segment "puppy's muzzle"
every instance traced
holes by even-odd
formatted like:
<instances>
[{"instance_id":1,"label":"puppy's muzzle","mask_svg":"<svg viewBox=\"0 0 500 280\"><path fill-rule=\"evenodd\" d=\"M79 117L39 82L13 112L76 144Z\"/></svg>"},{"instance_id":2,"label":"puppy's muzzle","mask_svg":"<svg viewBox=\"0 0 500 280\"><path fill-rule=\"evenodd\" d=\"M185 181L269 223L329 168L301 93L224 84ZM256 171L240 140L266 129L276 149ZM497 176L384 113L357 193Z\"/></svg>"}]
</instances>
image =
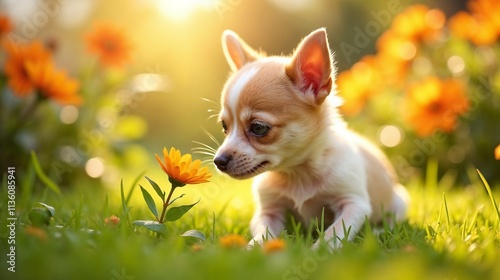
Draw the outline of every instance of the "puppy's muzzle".
<instances>
[{"instance_id":1,"label":"puppy's muzzle","mask_svg":"<svg viewBox=\"0 0 500 280\"><path fill-rule=\"evenodd\" d=\"M223 172L226 171L230 161L232 160L232 156L224 153L220 155L216 157L215 156L214 163L218 169Z\"/></svg>"}]
</instances>

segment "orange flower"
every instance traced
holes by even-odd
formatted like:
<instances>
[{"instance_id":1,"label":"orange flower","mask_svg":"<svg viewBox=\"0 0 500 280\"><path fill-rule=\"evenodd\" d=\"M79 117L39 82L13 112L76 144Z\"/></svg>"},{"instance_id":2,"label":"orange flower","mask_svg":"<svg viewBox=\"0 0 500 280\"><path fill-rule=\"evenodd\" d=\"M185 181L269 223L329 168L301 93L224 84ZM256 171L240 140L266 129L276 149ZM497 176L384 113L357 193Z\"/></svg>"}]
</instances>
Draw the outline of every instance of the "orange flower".
<instances>
[{"instance_id":1,"label":"orange flower","mask_svg":"<svg viewBox=\"0 0 500 280\"><path fill-rule=\"evenodd\" d=\"M79 86L79 82L67 76L66 72L57 70L50 61L34 62L28 61L25 65L25 71L30 78L32 83L40 92L43 96L54 100L62 104L69 104L80 105L82 102L82 98L77 93Z\"/></svg>"},{"instance_id":2,"label":"orange flower","mask_svg":"<svg viewBox=\"0 0 500 280\"><path fill-rule=\"evenodd\" d=\"M395 17L389 29L380 36L376 43L376 47L378 52L377 57L380 62L379 68L383 75L384 81L390 84L396 83L400 83L408 70L409 62L416 57L420 43L432 42L437 40L442 34L442 29L446 20L444 13L436 9L430 9L424 5L414 5L409 7Z\"/></svg>"},{"instance_id":3,"label":"orange flower","mask_svg":"<svg viewBox=\"0 0 500 280\"><path fill-rule=\"evenodd\" d=\"M120 220L120 218L114 215L111 216L106 218L105 218L104 222L106 225L110 225L117 226L119 224Z\"/></svg>"},{"instance_id":4,"label":"orange flower","mask_svg":"<svg viewBox=\"0 0 500 280\"><path fill-rule=\"evenodd\" d=\"M48 238L47 232L44 230L38 227L32 226L27 226L25 229L25 233L30 236L32 236L36 238L41 241L46 241Z\"/></svg>"},{"instance_id":5,"label":"orange flower","mask_svg":"<svg viewBox=\"0 0 500 280\"><path fill-rule=\"evenodd\" d=\"M407 120L415 129L417 134L422 137L431 135L436 129L440 129L446 132L451 132L456 126L458 116L465 113L469 107L469 103L464 91L464 87L462 83L455 79L441 80L436 77L428 77L423 81L410 87L408 91L408 97L406 109L406 114Z\"/></svg>"},{"instance_id":6,"label":"orange flower","mask_svg":"<svg viewBox=\"0 0 500 280\"><path fill-rule=\"evenodd\" d=\"M34 84L26 69L26 65L30 63L45 63L50 61L50 52L46 50L40 42L36 41L27 45L4 42L3 46L9 56L5 63L4 68L6 74L8 78L8 84L17 96L25 96L32 92L35 88Z\"/></svg>"},{"instance_id":7,"label":"orange flower","mask_svg":"<svg viewBox=\"0 0 500 280\"><path fill-rule=\"evenodd\" d=\"M495 159L498 160L500 160L500 145L498 145L494 150Z\"/></svg>"},{"instance_id":8,"label":"orange flower","mask_svg":"<svg viewBox=\"0 0 500 280\"><path fill-rule=\"evenodd\" d=\"M162 162L159 156L155 155L158 162L164 171L169 177L170 182L176 186L183 186L187 184L197 184L207 182L211 175L207 167L201 167L201 161L199 160L192 161L192 158L190 154L181 155L180 151L172 147L169 153L165 147L163 150L164 162Z\"/></svg>"},{"instance_id":9,"label":"orange flower","mask_svg":"<svg viewBox=\"0 0 500 280\"><path fill-rule=\"evenodd\" d=\"M5 15L0 15L0 38L9 33L12 29L12 25L10 19Z\"/></svg>"},{"instance_id":10,"label":"orange flower","mask_svg":"<svg viewBox=\"0 0 500 280\"><path fill-rule=\"evenodd\" d=\"M205 248L200 244L193 244L191 247L191 251L196 252L202 251Z\"/></svg>"},{"instance_id":11,"label":"orange flower","mask_svg":"<svg viewBox=\"0 0 500 280\"><path fill-rule=\"evenodd\" d=\"M385 59L389 59L391 63L405 62L410 60L414 58L417 52L417 46L415 42L410 38L399 35L393 31L389 30L380 36L376 43L377 48L379 53L379 56L383 56Z\"/></svg>"},{"instance_id":12,"label":"orange flower","mask_svg":"<svg viewBox=\"0 0 500 280\"><path fill-rule=\"evenodd\" d=\"M477 45L488 45L496 42L500 34L500 6L497 1L489 0L477 0L468 2L469 9L471 13L461 11L456 14L450 19L449 26L454 35L460 38L468 40Z\"/></svg>"},{"instance_id":13,"label":"orange flower","mask_svg":"<svg viewBox=\"0 0 500 280\"><path fill-rule=\"evenodd\" d=\"M446 19L444 13L437 9L429 9L426 5L418 4L409 7L395 17L393 21L390 29L398 35L416 42L431 41L437 39L441 35L441 31L445 23Z\"/></svg>"},{"instance_id":14,"label":"orange flower","mask_svg":"<svg viewBox=\"0 0 500 280\"><path fill-rule=\"evenodd\" d=\"M282 251L286 246L286 244L284 240L282 239L271 239L273 240L269 240L263 244L263 248L265 253L271 253L279 251Z\"/></svg>"},{"instance_id":15,"label":"orange flower","mask_svg":"<svg viewBox=\"0 0 500 280\"><path fill-rule=\"evenodd\" d=\"M93 29L86 35L87 47L89 52L97 54L102 64L108 67L121 67L130 59L131 53L131 43L123 30L111 24L102 22L94 25Z\"/></svg>"},{"instance_id":16,"label":"orange flower","mask_svg":"<svg viewBox=\"0 0 500 280\"><path fill-rule=\"evenodd\" d=\"M247 246L247 241L243 236L236 234L232 234L221 237L219 240L220 245L225 248L231 248L229 249L239 248L243 248Z\"/></svg>"},{"instance_id":17,"label":"orange flower","mask_svg":"<svg viewBox=\"0 0 500 280\"><path fill-rule=\"evenodd\" d=\"M500 31L500 6L497 0L475 0L468 2L468 7L471 12L478 18L480 18L487 22L495 28L498 34Z\"/></svg>"},{"instance_id":18,"label":"orange flower","mask_svg":"<svg viewBox=\"0 0 500 280\"><path fill-rule=\"evenodd\" d=\"M339 90L339 94L344 98L344 103L341 108L343 113L347 115L357 115L363 108L367 100L378 91L381 78L376 64L375 57L371 56L365 56L360 61L353 65L350 69L339 74L337 81L337 83Z\"/></svg>"}]
</instances>

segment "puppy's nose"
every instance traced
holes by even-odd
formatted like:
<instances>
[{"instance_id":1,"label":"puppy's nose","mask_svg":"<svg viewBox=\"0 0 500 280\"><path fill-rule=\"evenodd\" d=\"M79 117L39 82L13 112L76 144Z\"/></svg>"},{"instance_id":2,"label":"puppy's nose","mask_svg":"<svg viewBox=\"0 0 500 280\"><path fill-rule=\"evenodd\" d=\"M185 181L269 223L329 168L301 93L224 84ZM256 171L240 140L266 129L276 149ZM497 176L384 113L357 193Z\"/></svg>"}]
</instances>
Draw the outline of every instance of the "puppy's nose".
<instances>
[{"instance_id":1,"label":"puppy's nose","mask_svg":"<svg viewBox=\"0 0 500 280\"><path fill-rule=\"evenodd\" d=\"M217 167L220 171L225 171L227 170L227 166L230 161L232 158L232 156L227 154L221 154L214 159L214 162Z\"/></svg>"}]
</instances>

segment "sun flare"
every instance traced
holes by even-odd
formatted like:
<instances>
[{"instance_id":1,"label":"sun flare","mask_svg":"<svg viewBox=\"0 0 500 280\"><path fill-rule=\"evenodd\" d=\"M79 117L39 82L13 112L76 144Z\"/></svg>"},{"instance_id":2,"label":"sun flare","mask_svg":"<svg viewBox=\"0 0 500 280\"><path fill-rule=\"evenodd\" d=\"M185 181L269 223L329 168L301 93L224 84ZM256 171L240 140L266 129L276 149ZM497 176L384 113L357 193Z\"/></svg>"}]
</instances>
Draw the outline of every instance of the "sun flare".
<instances>
[{"instance_id":1,"label":"sun flare","mask_svg":"<svg viewBox=\"0 0 500 280\"><path fill-rule=\"evenodd\" d=\"M181 21L186 19L194 13L198 9L211 9L214 5L217 0L157 0L158 7L162 14L173 20L177 21Z\"/></svg>"}]
</instances>

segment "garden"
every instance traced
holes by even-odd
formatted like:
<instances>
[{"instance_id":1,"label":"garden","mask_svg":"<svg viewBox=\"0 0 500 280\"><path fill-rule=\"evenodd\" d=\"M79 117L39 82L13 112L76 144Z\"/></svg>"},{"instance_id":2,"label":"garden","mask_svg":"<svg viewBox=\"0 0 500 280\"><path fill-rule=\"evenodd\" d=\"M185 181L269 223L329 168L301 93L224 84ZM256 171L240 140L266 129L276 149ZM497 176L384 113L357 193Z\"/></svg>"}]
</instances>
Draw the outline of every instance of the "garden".
<instances>
[{"instance_id":1,"label":"garden","mask_svg":"<svg viewBox=\"0 0 500 280\"><path fill-rule=\"evenodd\" d=\"M500 279L500 7L497 0L435 1L219 0L150 0L146 1L34 0L20 2L5 0L0 2L0 144L1 156L0 243L1 279L335 279ZM230 70L222 51L220 36L225 29L235 30L247 43L272 55L288 55L300 39L319 27L326 27L330 46L334 51L337 93L344 101L339 109L349 126L385 151L411 198L407 219L390 227L388 222L376 227L367 222L352 242L341 240L342 247L332 252L324 248L310 249L317 237L324 233L325 221L317 220L309 228L291 219L282 235L265 240L261 246L247 247L251 237L249 226L254 207L250 180L235 180L216 170L212 159L225 137L216 118L220 110L220 93Z\"/></svg>"}]
</instances>

